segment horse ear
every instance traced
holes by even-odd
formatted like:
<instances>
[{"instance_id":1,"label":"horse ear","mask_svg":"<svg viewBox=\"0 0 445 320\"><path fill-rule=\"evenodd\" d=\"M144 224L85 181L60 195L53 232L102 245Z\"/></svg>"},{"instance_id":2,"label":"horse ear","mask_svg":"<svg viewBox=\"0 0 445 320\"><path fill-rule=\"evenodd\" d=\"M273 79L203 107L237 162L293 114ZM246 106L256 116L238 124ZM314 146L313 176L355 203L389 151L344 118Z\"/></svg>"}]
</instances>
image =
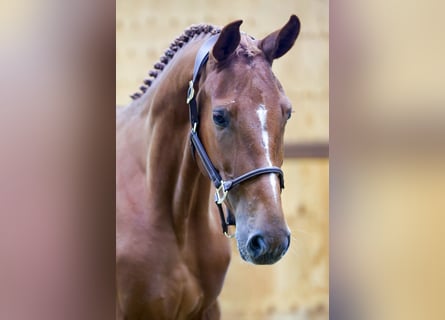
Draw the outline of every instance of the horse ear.
<instances>
[{"instance_id":1,"label":"horse ear","mask_svg":"<svg viewBox=\"0 0 445 320\"><path fill-rule=\"evenodd\" d=\"M272 63L273 60L278 58L282 56L290 50L294 44L299 34L300 30L300 22L299 18L295 15L291 15L289 21L280 29L270 34L260 41L259 46L265 54L267 59Z\"/></svg>"},{"instance_id":2,"label":"horse ear","mask_svg":"<svg viewBox=\"0 0 445 320\"><path fill-rule=\"evenodd\" d=\"M226 60L235 50L238 46L240 42L240 33L239 28L243 21L241 20L237 20L225 26L222 30L220 34L218 39L213 48L212 53L216 60L220 62Z\"/></svg>"}]
</instances>

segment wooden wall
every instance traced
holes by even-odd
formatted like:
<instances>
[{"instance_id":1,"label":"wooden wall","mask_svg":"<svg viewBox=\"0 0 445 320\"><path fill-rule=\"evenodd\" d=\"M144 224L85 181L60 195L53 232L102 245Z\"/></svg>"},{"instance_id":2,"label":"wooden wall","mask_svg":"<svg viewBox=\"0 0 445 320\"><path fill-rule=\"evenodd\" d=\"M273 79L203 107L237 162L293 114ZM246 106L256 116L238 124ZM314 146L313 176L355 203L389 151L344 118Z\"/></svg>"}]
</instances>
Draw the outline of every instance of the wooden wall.
<instances>
[{"instance_id":1,"label":"wooden wall","mask_svg":"<svg viewBox=\"0 0 445 320\"><path fill-rule=\"evenodd\" d=\"M117 36L116 52L117 58L116 74L117 80L116 105L127 105L130 101L129 95L136 91L153 65L175 37L191 24L210 23L222 26L236 19L244 19L242 30L259 39L283 25L292 13L297 14L302 22L301 33L293 49L274 63L273 69L293 104L295 112L288 124L285 135L286 143L327 142L329 133L329 88L328 81L329 63L328 0L292 0L272 1L268 0L220 1L188 0L117 0L116 24ZM232 261L221 297L223 319L273 319L277 320L292 319L328 319L328 294L329 270L328 257L329 165L327 159L286 159L284 166L286 188L283 193L283 205L293 236L289 251L280 262L272 266L254 266L241 261L234 240Z\"/></svg>"}]
</instances>

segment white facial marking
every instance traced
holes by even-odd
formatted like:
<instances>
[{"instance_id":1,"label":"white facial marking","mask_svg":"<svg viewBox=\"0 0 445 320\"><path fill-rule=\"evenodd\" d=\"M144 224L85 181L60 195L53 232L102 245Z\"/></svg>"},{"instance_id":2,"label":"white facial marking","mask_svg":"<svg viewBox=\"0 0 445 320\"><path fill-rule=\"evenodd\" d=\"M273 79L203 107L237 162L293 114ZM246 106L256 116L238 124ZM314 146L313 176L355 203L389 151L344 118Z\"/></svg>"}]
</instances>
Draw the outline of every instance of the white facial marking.
<instances>
[{"instance_id":1,"label":"white facial marking","mask_svg":"<svg viewBox=\"0 0 445 320\"><path fill-rule=\"evenodd\" d=\"M264 105L260 104L256 112L260 121L262 133L262 143L265 149L266 159L267 162L269 166L272 166L272 163L270 159L269 142L269 135L267 129L267 110ZM276 186L276 175L274 174L270 174L269 176L269 180L273 191L274 199L278 201Z\"/></svg>"}]
</instances>

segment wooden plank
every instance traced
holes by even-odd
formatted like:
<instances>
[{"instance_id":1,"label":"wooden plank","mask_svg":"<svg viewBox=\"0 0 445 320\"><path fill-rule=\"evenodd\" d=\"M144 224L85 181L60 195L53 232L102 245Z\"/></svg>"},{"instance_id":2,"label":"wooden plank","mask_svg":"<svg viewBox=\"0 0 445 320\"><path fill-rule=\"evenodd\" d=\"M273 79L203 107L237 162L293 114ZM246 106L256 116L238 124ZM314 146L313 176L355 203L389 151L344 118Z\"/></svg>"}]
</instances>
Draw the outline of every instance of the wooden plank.
<instances>
[{"instance_id":1,"label":"wooden plank","mask_svg":"<svg viewBox=\"0 0 445 320\"><path fill-rule=\"evenodd\" d=\"M311 143L286 143L284 147L284 152L285 158L329 158L329 142L313 142Z\"/></svg>"}]
</instances>

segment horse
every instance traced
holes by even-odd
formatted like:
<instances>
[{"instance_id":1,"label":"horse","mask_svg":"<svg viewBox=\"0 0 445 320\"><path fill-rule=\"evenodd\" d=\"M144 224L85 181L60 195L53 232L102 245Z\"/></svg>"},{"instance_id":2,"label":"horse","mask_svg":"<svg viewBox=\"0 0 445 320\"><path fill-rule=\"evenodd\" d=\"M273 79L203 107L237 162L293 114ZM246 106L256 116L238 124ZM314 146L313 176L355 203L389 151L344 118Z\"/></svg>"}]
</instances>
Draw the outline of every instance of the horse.
<instances>
[{"instance_id":1,"label":"horse","mask_svg":"<svg viewBox=\"0 0 445 320\"><path fill-rule=\"evenodd\" d=\"M274 264L285 254L290 244L290 232L284 217L281 201L281 190L284 186L283 173L280 168L283 162L283 139L286 123L292 112L292 106L281 85L271 70L273 61L288 52L294 44L300 30L300 20L293 14L283 27L258 40L240 31L241 19L220 28L210 25L196 25L189 28L173 42L151 71L130 104L116 111L116 319L221 319L218 299L230 261L230 241L225 237L235 236L240 255L245 261L255 264ZM236 225L235 235L228 233L227 224Z\"/></svg>"}]
</instances>

